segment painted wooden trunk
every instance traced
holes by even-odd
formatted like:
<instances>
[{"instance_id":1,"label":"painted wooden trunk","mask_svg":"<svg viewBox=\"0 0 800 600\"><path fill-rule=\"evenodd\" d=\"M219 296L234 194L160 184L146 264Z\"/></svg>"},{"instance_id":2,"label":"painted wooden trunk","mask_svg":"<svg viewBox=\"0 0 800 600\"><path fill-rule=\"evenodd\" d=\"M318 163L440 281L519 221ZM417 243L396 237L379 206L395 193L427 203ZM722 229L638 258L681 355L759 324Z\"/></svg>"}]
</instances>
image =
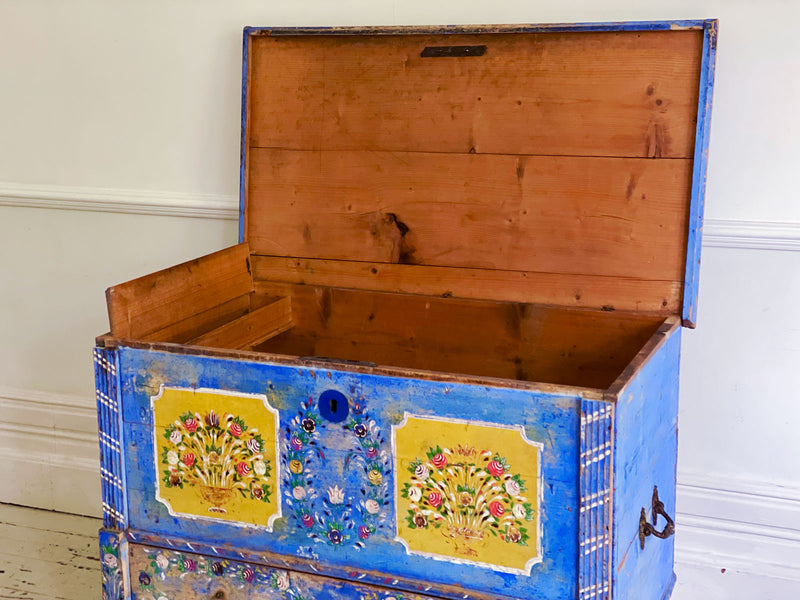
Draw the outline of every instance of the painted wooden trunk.
<instances>
[{"instance_id":1,"label":"painted wooden trunk","mask_svg":"<svg viewBox=\"0 0 800 600\"><path fill-rule=\"evenodd\" d=\"M111 333L100 337L95 352L105 525L100 534L104 598L158 600L200 598L561 599L667 599L674 584L673 544L681 324L694 326L716 21L696 22L421 29L245 29L241 244L108 290Z\"/></svg>"}]
</instances>

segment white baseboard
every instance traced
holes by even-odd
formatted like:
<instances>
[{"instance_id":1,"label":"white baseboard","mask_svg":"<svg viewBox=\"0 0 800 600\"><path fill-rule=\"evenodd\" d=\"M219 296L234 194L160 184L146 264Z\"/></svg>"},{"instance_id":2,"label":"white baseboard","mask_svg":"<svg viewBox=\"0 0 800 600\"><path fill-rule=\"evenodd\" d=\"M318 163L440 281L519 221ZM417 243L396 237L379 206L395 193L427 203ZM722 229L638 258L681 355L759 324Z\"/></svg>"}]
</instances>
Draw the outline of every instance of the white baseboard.
<instances>
[{"instance_id":1,"label":"white baseboard","mask_svg":"<svg viewBox=\"0 0 800 600\"><path fill-rule=\"evenodd\" d=\"M180 192L43 185L0 182L0 206L59 209L102 212L235 220L239 218L239 202L236 196L216 194L192 194ZM706 219L704 224L703 245L709 247L767 250L800 251L800 222L778 222L714 219Z\"/></svg>"},{"instance_id":2,"label":"white baseboard","mask_svg":"<svg viewBox=\"0 0 800 600\"><path fill-rule=\"evenodd\" d=\"M96 412L92 398L19 389L0 386L0 482L0 501L64 512L94 516L101 516L101 501Z\"/></svg>"},{"instance_id":3,"label":"white baseboard","mask_svg":"<svg viewBox=\"0 0 800 600\"><path fill-rule=\"evenodd\" d=\"M800 581L800 488L747 478L722 477L681 471L678 477L678 495L676 515L676 562L732 570L776 578ZM0 480L14 484L0 486L0 501L93 516L100 516L100 486L95 405L92 398L0 387Z\"/></svg>"}]
</instances>

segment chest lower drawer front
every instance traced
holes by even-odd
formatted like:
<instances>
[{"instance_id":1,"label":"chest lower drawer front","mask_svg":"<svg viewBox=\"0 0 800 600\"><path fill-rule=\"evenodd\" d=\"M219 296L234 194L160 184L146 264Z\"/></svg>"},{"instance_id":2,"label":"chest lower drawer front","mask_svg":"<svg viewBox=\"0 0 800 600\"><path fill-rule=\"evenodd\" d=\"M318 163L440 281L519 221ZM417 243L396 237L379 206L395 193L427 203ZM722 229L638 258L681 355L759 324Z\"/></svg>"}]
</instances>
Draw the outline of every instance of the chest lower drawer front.
<instances>
[{"instance_id":1,"label":"chest lower drawer front","mask_svg":"<svg viewBox=\"0 0 800 600\"><path fill-rule=\"evenodd\" d=\"M577 566L580 398L527 391L144 351L122 348L119 359L129 525L132 530L259 553L269 562L289 556L297 568L376 583L392 581L400 588L432 587L444 596L464 597L464 587L476 595L540 598L573 598Z\"/></svg>"}]
</instances>

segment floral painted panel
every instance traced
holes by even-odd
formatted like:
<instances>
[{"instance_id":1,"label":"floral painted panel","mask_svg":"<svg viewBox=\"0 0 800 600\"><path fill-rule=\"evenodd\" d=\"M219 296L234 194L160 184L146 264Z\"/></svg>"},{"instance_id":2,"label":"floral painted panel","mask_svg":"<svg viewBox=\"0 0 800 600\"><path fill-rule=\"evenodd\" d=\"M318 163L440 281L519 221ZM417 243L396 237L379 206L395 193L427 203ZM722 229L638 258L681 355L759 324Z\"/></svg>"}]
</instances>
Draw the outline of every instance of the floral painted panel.
<instances>
[{"instance_id":1,"label":"floral painted panel","mask_svg":"<svg viewBox=\"0 0 800 600\"><path fill-rule=\"evenodd\" d=\"M528 573L533 565L541 561L540 534L540 456L542 445L527 438L522 427L492 425L485 423L407 415L404 420L393 428L397 481L397 539L410 553L458 563L470 563L515 573Z\"/></svg>"},{"instance_id":2,"label":"floral painted panel","mask_svg":"<svg viewBox=\"0 0 800 600\"><path fill-rule=\"evenodd\" d=\"M171 514L233 521L241 525L261 526L270 529L274 520L280 516L280 501L279 478L276 473L278 414L263 395L248 395L208 389L187 389L162 387L159 394L151 399L155 423L155 460L158 477L157 499L168 507Z\"/></svg>"},{"instance_id":3,"label":"floral painted panel","mask_svg":"<svg viewBox=\"0 0 800 600\"><path fill-rule=\"evenodd\" d=\"M132 600L193 600L197 598L285 600L311 600L315 598L336 598L356 600L434 600L429 597L373 587L357 582L349 582L239 561L233 561L222 557L130 544Z\"/></svg>"}]
</instances>

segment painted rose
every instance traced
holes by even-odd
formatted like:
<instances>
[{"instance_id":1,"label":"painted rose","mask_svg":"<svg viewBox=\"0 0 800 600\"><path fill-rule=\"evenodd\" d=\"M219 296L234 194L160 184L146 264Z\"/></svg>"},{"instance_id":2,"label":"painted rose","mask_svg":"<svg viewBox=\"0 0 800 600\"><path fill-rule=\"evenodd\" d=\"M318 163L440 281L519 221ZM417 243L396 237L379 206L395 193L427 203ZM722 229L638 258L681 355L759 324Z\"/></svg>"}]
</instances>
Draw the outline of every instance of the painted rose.
<instances>
[{"instance_id":1,"label":"painted rose","mask_svg":"<svg viewBox=\"0 0 800 600\"><path fill-rule=\"evenodd\" d=\"M293 487L292 494L295 500L302 500L306 498L307 493L304 487L300 486Z\"/></svg>"},{"instance_id":2,"label":"painted rose","mask_svg":"<svg viewBox=\"0 0 800 600\"><path fill-rule=\"evenodd\" d=\"M244 462L238 462L236 465L236 471L240 477L244 477L248 475L250 471L250 467Z\"/></svg>"},{"instance_id":3,"label":"painted rose","mask_svg":"<svg viewBox=\"0 0 800 600\"><path fill-rule=\"evenodd\" d=\"M301 421L301 426L304 431L308 433L313 433L316 428L316 422L311 418L306 417Z\"/></svg>"},{"instance_id":4,"label":"painted rose","mask_svg":"<svg viewBox=\"0 0 800 600\"><path fill-rule=\"evenodd\" d=\"M408 495L409 499L413 502L417 502L421 499L422 493L420 488L412 486L408 488Z\"/></svg>"},{"instance_id":5,"label":"painted rose","mask_svg":"<svg viewBox=\"0 0 800 600\"><path fill-rule=\"evenodd\" d=\"M103 563L108 567L113 569L117 567L118 563L117 557L110 553L108 553L103 555Z\"/></svg>"},{"instance_id":6,"label":"painted rose","mask_svg":"<svg viewBox=\"0 0 800 600\"><path fill-rule=\"evenodd\" d=\"M255 473L259 476L265 475L266 471L266 463L263 461L255 461L253 464L253 469Z\"/></svg>"},{"instance_id":7,"label":"painted rose","mask_svg":"<svg viewBox=\"0 0 800 600\"><path fill-rule=\"evenodd\" d=\"M213 410L204 416L204 420L207 427L211 428L215 428L219 426L219 417Z\"/></svg>"},{"instance_id":8,"label":"painted rose","mask_svg":"<svg viewBox=\"0 0 800 600\"><path fill-rule=\"evenodd\" d=\"M259 500L263 498L264 496L264 490L262 486L256 486L251 490L251 494L253 498Z\"/></svg>"},{"instance_id":9,"label":"painted rose","mask_svg":"<svg viewBox=\"0 0 800 600\"><path fill-rule=\"evenodd\" d=\"M182 561L183 569L187 572L192 572L196 571L196 562L192 559L187 557Z\"/></svg>"},{"instance_id":10,"label":"painted rose","mask_svg":"<svg viewBox=\"0 0 800 600\"><path fill-rule=\"evenodd\" d=\"M242 433L243 432L242 428L239 424L235 422L231 422L229 426L229 430L230 432L233 436L238 438Z\"/></svg>"},{"instance_id":11,"label":"painted rose","mask_svg":"<svg viewBox=\"0 0 800 600\"><path fill-rule=\"evenodd\" d=\"M303 442L298 437L294 436L290 438L290 446L292 450L299 451L303 448Z\"/></svg>"},{"instance_id":12,"label":"painted rose","mask_svg":"<svg viewBox=\"0 0 800 600\"><path fill-rule=\"evenodd\" d=\"M511 543L517 543L521 542L522 538L522 534L518 528L512 526L508 528L506 535L506 540Z\"/></svg>"},{"instance_id":13,"label":"painted rose","mask_svg":"<svg viewBox=\"0 0 800 600\"><path fill-rule=\"evenodd\" d=\"M335 529L331 529L328 533L328 539L334 544L340 544L343 540L343 536L340 530Z\"/></svg>"},{"instance_id":14,"label":"painted rose","mask_svg":"<svg viewBox=\"0 0 800 600\"><path fill-rule=\"evenodd\" d=\"M459 493L458 497L459 503L463 506L469 506L473 503L474 497L468 492L464 491L464 492Z\"/></svg>"},{"instance_id":15,"label":"painted rose","mask_svg":"<svg viewBox=\"0 0 800 600\"><path fill-rule=\"evenodd\" d=\"M521 490L518 482L514 479L510 479L505 482L504 486L505 490L510 496L515 497L519 495Z\"/></svg>"},{"instance_id":16,"label":"painted rose","mask_svg":"<svg viewBox=\"0 0 800 600\"><path fill-rule=\"evenodd\" d=\"M502 503L498 501L494 501L489 504L489 510L492 516L496 518L502 517L505 512L505 509Z\"/></svg>"},{"instance_id":17,"label":"painted rose","mask_svg":"<svg viewBox=\"0 0 800 600\"><path fill-rule=\"evenodd\" d=\"M368 430L366 426L362 423L357 423L353 428L354 434L359 438L363 438L367 436Z\"/></svg>"},{"instance_id":18,"label":"painted rose","mask_svg":"<svg viewBox=\"0 0 800 600\"><path fill-rule=\"evenodd\" d=\"M442 453L436 453L431 459L432 464L438 469L442 469L446 466L448 461L446 456Z\"/></svg>"},{"instance_id":19,"label":"painted rose","mask_svg":"<svg viewBox=\"0 0 800 600\"><path fill-rule=\"evenodd\" d=\"M427 496L428 503L434 508L438 508L442 503L442 495L438 492L432 490Z\"/></svg>"},{"instance_id":20,"label":"painted rose","mask_svg":"<svg viewBox=\"0 0 800 600\"><path fill-rule=\"evenodd\" d=\"M360 525L358 529L358 534L360 539L365 540L369 538L370 534L371 533L369 528L368 527L364 525Z\"/></svg>"},{"instance_id":21,"label":"painted rose","mask_svg":"<svg viewBox=\"0 0 800 600\"><path fill-rule=\"evenodd\" d=\"M487 469L492 476L498 477L502 476L505 471L504 466L499 462L495 460L491 460L487 465Z\"/></svg>"},{"instance_id":22,"label":"painted rose","mask_svg":"<svg viewBox=\"0 0 800 600\"><path fill-rule=\"evenodd\" d=\"M169 561L167 557L162 553L157 555L155 561L158 568L162 570L166 570L169 566Z\"/></svg>"},{"instance_id":23,"label":"painted rose","mask_svg":"<svg viewBox=\"0 0 800 600\"><path fill-rule=\"evenodd\" d=\"M254 570L249 567L245 567L241 573L242 580L248 583L250 583L254 580L255 574Z\"/></svg>"},{"instance_id":24,"label":"painted rose","mask_svg":"<svg viewBox=\"0 0 800 600\"><path fill-rule=\"evenodd\" d=\"M420 513L416 513L413 517L413 522L415 526L419 528L423 528L427 526L427 520L424 514Z\"/></svg>"},{"instance_id":25,"label":"painted rose","mask_svg":"<svg viewBox=\"0 0 800 600\"><path fill-rule=\"evenodd\" d=\"M414 476L418 479L423 482L427 480L430 474L430 472L426 465L420 464L415 467L414 472Z\"/></svg>"},{"instance_id":26,"label":"painted rose","mask_svg":"<svg viewBox=\"0 0 800 600\"><path fill-rule=\"evenodd\" d=\"M375 486L381 485L383 481L383 477L381 472L376 469L371 469L368 474L368 479L371 484Z\"/></svg>"},{"instance_id":27,"label":"painted rose","mask_svg":"<svg viewBox=\"0 0 800 600\"><path fill-rule=\"evenodd\" d=\"M193 433L197 430L199 424L195 419L190 417L184 421L184 427L188 432Z\"/></svg>"},{"instance_id":28,"label":"painted rose","mask_svg":"<svg viewBox=\"0 0 800 600\"><path fill-rule=\"evenodd\" d=\"M247 448L254 454L256 454L260 452L260 445L257 439L253 438L252 438L247 441Z\"/></svg>"},{"instance_id":29,"label":"painted rose","mask_svg":"<svg viewBox=\"0 0 800 600\"><path fill-rule=\"evenodd\" d=\"M295 474L301 474L303 471L303 464L300 460L292 459L289 464L290 471Z\"/></svg>"},{"instance_id":30,"label":"painted rose","mask_svg":"<svg viewBox=\"0 0 800 600\"><path fill-rule=\"evenodd\" d=\"M211 570L214 575L221 576L224 572L224 567L221 563L217 562L214 562L211 566Z\"/></svg>"},{"instance_id":31,"label":"painted rose","mask_svg":"<svg viewBox=\"0 0 800 600\"><path fill-rule=\"evenodd\" d=\"M303 514L301 518L301 522L304 527L308 528L312 527L314 523L314 519L312 515L308 514Z\"/></svg>"},{"instance_id":32,"label":"painted rose","mask_svg":"<svg viewBox=\"0 0 800 600\"><path fill-rule=\"evenodd\" d=\"M517 519L524 519L527 515L527 511L525 507L521 504L515 504L512 509L513 516Z\"/></svg>"},{"instance_id":33,"label":"painted rose","mask_svg":"<svg viewBox=\"0 0 800 600\"><path fill-rule=\"evenodd\" d=\"M188 452L183 455L182 460L182 461L186 466L190 468L194 465L195 461L195 456L192 452Z\"/></svg>"},{"instance_id":34,"label":"painted rose","mask_svg":"<svg viewBox=\"0 0 800 600\"><path fill-rule=\"evenodd\" d=\"M179 456L177 452L173 450L169 450L167 454L167 461L170 465L174 466L178 464L179 460Z\"/></svg>"},{"instance_id":35,"label":"painted rose","mask_svg":"<svg viewBox=\"0 0 800 600\"><path fill-rule=\"evenodd\" d=\"M378 448L375 446L371 446L367 448L366 454L367 458L373 459L377 457L379 453Z\"/></svg>"},{"instance_id":36,"label":"painted rose","mask_svg":"<svg viewBox=\"0 0 800 600\"><path fill-rule=\"evenodd\" d=\"M365 504L366 511L370 514L377 514L380 509L380 505L376 500L372 499L368 499Z\"/></svg>"},{"instance_id":37,"label":"painted rose","mask_svg":"<svg viewBox=\"0 0 800 600\"><path fill-rule=\"evenodd\" d=\"M177 430L173 430L170 434L169 439L172 444L177 445L182 441L182 436L180 432L176 429Z\"/></svg>"},{"instance_id":38,"label":"painted rose","mask_svg":"<svg viewBox=\"0 0 800 600\"><path fill-rule=\"evenodd\" d=\"M286 571L277 576L276 581L276 585L279 590L283 591L287 591L290 586L289 575Z\"/></svg>"},{"instance_id":39,"label":"painted rose","mask_svg":"<svg viewBox=\"0 0 800 600\"><path fill-rule=\"evenodd\" d=\"M328 488L328 499L331 504L338 505L344 503L344 490L335 485L335 486Z\"/></svg>"}]
</instances>

